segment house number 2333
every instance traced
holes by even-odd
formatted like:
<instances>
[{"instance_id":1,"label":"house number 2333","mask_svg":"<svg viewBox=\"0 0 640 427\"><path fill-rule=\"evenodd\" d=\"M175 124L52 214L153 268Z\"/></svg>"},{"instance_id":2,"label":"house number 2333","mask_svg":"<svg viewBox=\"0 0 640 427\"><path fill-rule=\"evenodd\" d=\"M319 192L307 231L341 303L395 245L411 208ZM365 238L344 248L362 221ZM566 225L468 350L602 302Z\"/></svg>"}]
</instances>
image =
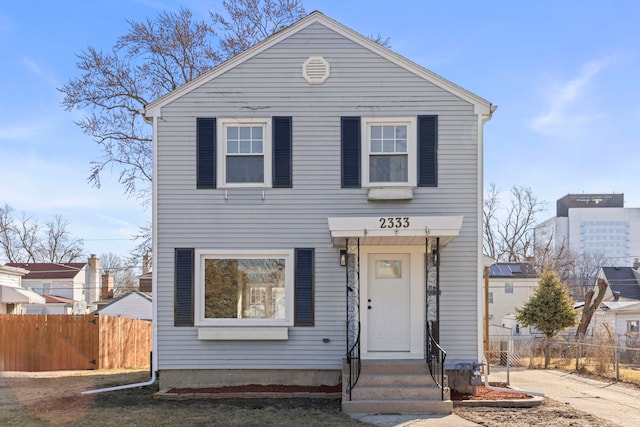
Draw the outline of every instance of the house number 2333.
<instances>
[{"instance_id":1,"label":"house number 2333","mask_svg":"<svg viewBox=\"0 0 640 427\"><path fill-rule=\"evenodd\" d=\"M379 217L380 228L385 228L389 229L398 228L406 228L410 227L409 217Z\"/></svg>"}]
</instances>

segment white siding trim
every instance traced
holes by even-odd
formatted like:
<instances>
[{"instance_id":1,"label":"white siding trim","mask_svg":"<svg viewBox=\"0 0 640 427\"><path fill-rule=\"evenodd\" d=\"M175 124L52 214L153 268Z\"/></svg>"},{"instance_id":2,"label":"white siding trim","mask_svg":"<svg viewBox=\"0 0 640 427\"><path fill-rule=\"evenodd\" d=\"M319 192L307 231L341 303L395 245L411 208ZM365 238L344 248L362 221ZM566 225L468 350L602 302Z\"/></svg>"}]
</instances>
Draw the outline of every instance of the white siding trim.
<instances>
[{"instance_id":1,"label":"white siding trim","mask_svg":"<svg viewBox=\"0 0 640 427\"><path fill-rule=\"evenodd\" d=\"M198 328L198 340L205 340L233 341L244 340L288 340L288 327L257 327L253 328L241 327L228 327L202 328Z\"/></svg>"},{"instance_id":2,"label":"white siding trim","mask_svg":"<svg viewBox=\"0 0 640 427\"><path fill-rule=\"evenodd\" d=\"M335 246L344 246L344 238L355 237L361 238L361 244L424 244L424 237L440 237L443 246L459 234L463 220L463 216L405 216L401 215L376 217L340 217L328 218L329 229ZM414 241L418 243L406 243Z\"/></svg>"}]
</instances>

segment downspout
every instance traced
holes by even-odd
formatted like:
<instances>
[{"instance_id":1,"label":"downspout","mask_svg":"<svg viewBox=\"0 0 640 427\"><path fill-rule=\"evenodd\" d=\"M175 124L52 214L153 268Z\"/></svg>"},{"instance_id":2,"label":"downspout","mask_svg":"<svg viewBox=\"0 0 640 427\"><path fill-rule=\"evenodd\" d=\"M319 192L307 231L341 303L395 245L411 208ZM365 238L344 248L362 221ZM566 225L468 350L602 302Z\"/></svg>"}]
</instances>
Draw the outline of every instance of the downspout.
<instances>
[{"instance_id":1,"label":"downspout","mask_svg":"<svg viewBox=\"0 0 640 427\"><path fill-rule=\"evenodd\" d=\"M116 386L80 392L82 395L93 394L111 391L133 388L148 386L154 384L157 380L157 362L158 358L157 343L157 334L158 328L157 321L158 317L157 300L158 299L157 280L157 236L155 232L157 224L157 180L153 178L152 183L152 294L154 297L152 299L152 347L151 378L145 382ZM139 112L144 115L144 120L148 123L152 124L152 156L153 164L152 166L154 173L157 169L157 121L160 116L154 116L150 117L146 116L146 109Z\"/></svg>"},{"instance_id":2,"label":"downspout","mask_svg":"<svg viewBox=\"0 0 640 427\"><path fill-rule=\"evenodd\" d=\"M126 389L140 387L148 386L154 384L156 381L156 370L152 368L152 375L150 380L146 382L130 384L110 387L99 389L84 391L80 393L83 395L94 394L111 391ZM153 357L155 358L155 353Z\"/></svg>"}]
</instances>

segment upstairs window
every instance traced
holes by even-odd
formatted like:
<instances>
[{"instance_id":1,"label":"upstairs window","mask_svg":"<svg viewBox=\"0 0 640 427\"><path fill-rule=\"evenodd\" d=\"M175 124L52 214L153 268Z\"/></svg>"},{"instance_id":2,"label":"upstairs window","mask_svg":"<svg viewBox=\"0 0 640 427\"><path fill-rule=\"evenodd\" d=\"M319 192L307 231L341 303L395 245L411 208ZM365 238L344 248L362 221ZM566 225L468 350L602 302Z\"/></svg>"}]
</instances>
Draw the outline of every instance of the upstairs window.
<instances>
[{"instance_id":1,"label":"upstairs window","mask_svg":"<svg viewBox=\"0 0 640 427\"><path fill-rule=\"evenodd\" d=\"M627 332L630 333L638 333L639 331L640 322L637 320L628 320L627 323Z\"/></svg>"},{"instance_id":2,"label":"upstairs window","mask_svg":"<svg viewBox=\"0 0 640 427\"><path fill-rule=\"evenodd\" d=\"M271 124L269 119L220 119L218 128L219 152L220 166L218 170L218 181L225 187L266 187L271 185Z\"/></svg>"},{"instance_id":3,"label":"upstairs window","mask_svg":"<svg viewBox=\"0 0 640 427\"><path fill-rule=\"evenodd\" d=\"M513 283L511 282L505 282L504 290L505 294L513 294L514 292Z\"/></svg>"},{"instance_id":4,"label":"upstairs window","mask_svg":"<svg viewBox=\"0 0 640 427\"><path fill-rule=\"evenodd\" d=\"M362 158L364 186L415 186L417 165L416 152L416 120L412 118L365 118L362 122L363 143Z\"/></svg>"}]
</instances>

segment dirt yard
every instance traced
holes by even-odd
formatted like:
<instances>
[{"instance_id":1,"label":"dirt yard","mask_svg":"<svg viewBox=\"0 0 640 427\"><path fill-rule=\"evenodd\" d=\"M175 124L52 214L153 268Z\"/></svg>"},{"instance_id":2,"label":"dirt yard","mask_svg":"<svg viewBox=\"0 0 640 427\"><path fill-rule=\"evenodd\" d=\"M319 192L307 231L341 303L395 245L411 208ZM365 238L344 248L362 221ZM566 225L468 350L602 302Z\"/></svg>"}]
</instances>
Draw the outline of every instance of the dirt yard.
<instances>
[{"instance_id":1,"label":"dirt yard","mask_svg":"<svg viewBox=\"0 0 640 427\"><path fill-rule=\"evenodd\" d=\"M90 395L80 395L80 391L125 384L143 382L149 378L149 371L75 371L59 373L20 373L8 375L0 372L0 426L49 426L54 425L77 426L121 426L125 425L146 426L279 426L283 425L326 426L363 426L368 425L349 418L341 413L339 399L274 399L174 402L154 400L153 395L157 390L157 385ZM544 404L534 408L455 408L455 414L484 426L568 426L577 427L614 425L603 420L586 414L560 403L546 399Z\"/></svg>"}]
</instances>

